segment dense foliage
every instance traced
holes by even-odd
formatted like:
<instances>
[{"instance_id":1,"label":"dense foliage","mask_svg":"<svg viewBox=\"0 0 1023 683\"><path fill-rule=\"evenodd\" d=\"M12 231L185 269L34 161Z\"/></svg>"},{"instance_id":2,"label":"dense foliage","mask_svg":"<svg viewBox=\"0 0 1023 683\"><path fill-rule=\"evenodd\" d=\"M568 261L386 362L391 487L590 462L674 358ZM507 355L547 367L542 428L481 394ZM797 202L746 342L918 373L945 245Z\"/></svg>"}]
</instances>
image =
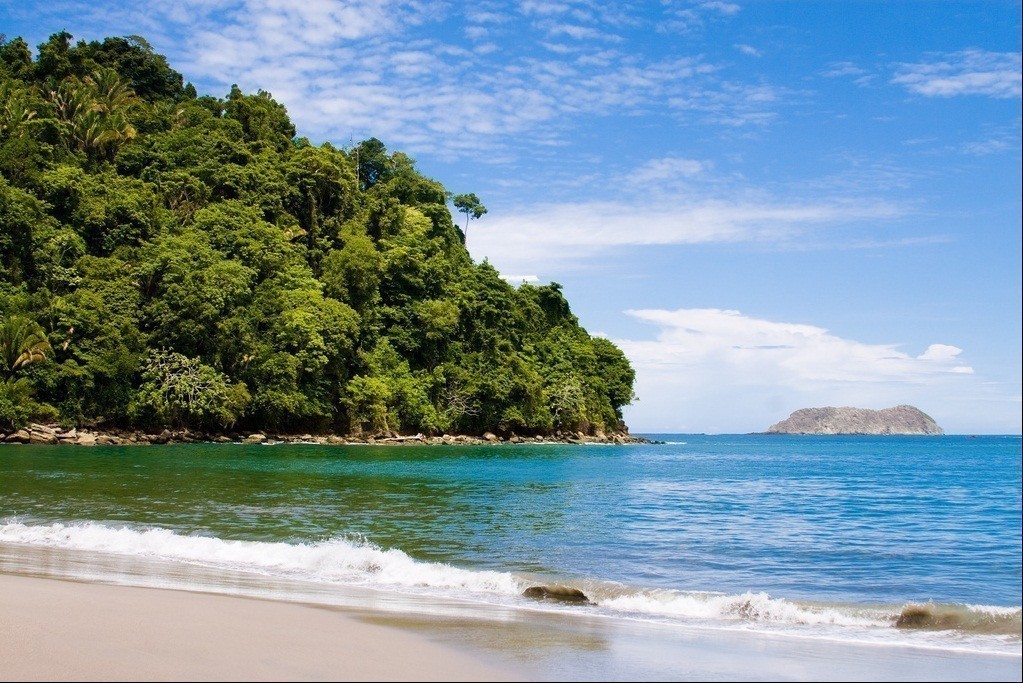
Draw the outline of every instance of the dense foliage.
<instances>
[{"instance_id":1,"label":"dense foliage","mask_svg":"<svg viewBox=\"0 0 1023 683\"><path fill-rule=\"evenodd\" d=\"M522 433L618 430L622 407L631 400L634 374L624 355L608 340L590 337L579 325L557 285L511 287L488 263L473 264L451 215L444 186L418 173L412 159L372 138L349 149L313 145L297 135L285 109L264 91L246 95L234 86L226 99L201 96L138 36L72 44L72 36L61 32L39 47L35 60L22 39L0 40L0 344L4 365L0 396L0 428L48 417L69 424L295 431L478 433L487 430ZM460 195L466 217L486 211L474 195Z\"/></svg>"}]
</instances>

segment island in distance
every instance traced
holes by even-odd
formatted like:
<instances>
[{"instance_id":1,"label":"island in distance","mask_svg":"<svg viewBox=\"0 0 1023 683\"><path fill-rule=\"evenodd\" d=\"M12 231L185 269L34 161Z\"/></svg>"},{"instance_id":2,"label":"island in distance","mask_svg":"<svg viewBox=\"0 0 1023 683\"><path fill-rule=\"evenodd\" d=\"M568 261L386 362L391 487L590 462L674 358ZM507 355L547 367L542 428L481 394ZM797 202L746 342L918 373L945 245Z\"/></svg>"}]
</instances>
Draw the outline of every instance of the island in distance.
<instances>
[{"instance_id":1,"label":"island in distance","mask_svg":"<svg viewBox=\"0 0 1023 683\"><path fill-rule=\"evenodd\" d=\"M834 407L806 408L794 411L788 418L773 425L767 430L768 434L858 435L940 435L944 433L931 417L911 405L900 405L890 408L876 410L848 407Z\"/></svg>"}]
</instances>

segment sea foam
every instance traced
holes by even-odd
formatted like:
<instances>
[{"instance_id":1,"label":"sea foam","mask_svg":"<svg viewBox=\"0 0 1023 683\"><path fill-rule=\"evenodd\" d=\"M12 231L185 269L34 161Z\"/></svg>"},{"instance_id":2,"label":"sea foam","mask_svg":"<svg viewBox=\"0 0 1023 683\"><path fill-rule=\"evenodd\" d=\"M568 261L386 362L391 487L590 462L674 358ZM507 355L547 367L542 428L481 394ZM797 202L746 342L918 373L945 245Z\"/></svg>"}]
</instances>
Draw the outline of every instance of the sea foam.
<instances>
[{"instance_id":1,"label":"sea foam","mask_svg":"<svg viewBox=\"0 0 1023 683\"><path fill-rule=\"evenodd\" d=\"M92 522L68 524L28 525L18 522L9 522L0 527L0 542L119 554L184 562L204 566L261 573L278 577L361 585L457 589L480 593L516 594L523 588L510 573L467 570L440 563L419 562L397 549L383 549L364 541L341 538L334 538L312 543L291 543L219 539L215 537L184 535L163 528L114 527Z\"/></svg>"},{"instance_id":2,"label":"sea foam","mask_svg":"<svg viewBox=\"0 0 1023 683\"><path fill-rule=\"evenodd\" d=\"M273 577L391 589L411 589L491 602L528 604L520 594L538 579L501 571L465 569L444 563L417 561L399 549L384 549L360 538L333 538L311 543L295 543L222 539L214 537L182 534L165 528L142 528L87 522L32 525L10 519L0 526L0 542L153 558L207 567L249 572ZM591 580L560 583L583 590L597 607L585 609L605 615L688 623L777 627L820 627L861 632L883 631L939 631L1007 637L1018 643L1021 631L1021 608L978 605L917 604L860 606L844 603L802 602L773 597L763 592L727 594L630 587L614 582Z\"/></svg>"}]
</instances>

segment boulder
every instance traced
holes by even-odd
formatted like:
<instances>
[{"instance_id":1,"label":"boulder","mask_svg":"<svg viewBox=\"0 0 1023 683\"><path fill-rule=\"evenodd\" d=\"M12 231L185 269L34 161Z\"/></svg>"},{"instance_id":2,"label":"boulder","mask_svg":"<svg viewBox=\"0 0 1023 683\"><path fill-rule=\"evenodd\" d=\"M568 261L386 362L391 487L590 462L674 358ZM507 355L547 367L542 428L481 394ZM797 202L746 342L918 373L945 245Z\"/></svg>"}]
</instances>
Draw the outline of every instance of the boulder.
<instances>
[{"instance_id":1,"label":"boulder","mask_svg":"<svg viewBox=\"0 0 1023 683\"><path fill-rule=\"evenodd\" d=\"M32 430L30 433L29 443L40 444L57 444L58 440L56 436L52 431L48 432L44 432Z\"/></svg>"},{"instance_id":2,"label":"boulder","mask_svg":"<svg viewBox=\"0 0 1023 683\"><path fill-rule=\"evenodd\" d=\"M29 431L52 435L57 435L57 428L47 425L43 425L35 423L31 423L29 426Z\"/></svg>"},{"instance_id":3,"label":"boulder","mask_svg":"<svg viewBox=\"0 0 1023 683\"><path fill-rule=\"evenodd\" d=\"M267 440L267 436L261 433L256 433L248 436L244 439L244 443L249 444L258 444L265 443Z\"/></svg>"},{"instance_id":4,"label":"boulder","mask_svg":"<svg viewBox=\"0 0 1023 683\"><path fill-rule=\"evenodd\" d=\"M172 438L172 434L169 429L164 429L162 432L156 435L151 435L148 440L152 443L157 444L165 444L169 442Z\"/></svg>"},{"instance_id":5,"label":"boulder","mask_svg":"<svg viewBox=\"0 0 1023 683\"><path fill-rule=\"evenodd\" d=\"M522 595L525 597L547 601L551 601L568 604L585 605L590 605L595 604L580 590L573 588L562 586L533 586L526 589Z\"/></svg>"},{"instance_id":6,"label":"boulder","mask_svg":"<svg viewBox=\"0 0 1023 683\"><path fill-rule=\"evenodd\" d=\"M486 441L492 443L496 442L499 440L497 436L491 432L484 433L482 438Z\"/></svg>"},{"instance_id":7,"label":"boulder","mask_svg":"<svg viewBox=\"0 0 1023 683\"><path fill-rule=\"evenodd\" d=\"M6 437L5 441L15 443L30 443L30 433L24 429L20 429Z\"/></svg>"},{"instance_id":8,"label":"boulder","mask_svg":"<svg viewBox=\"0 0 1023 683\"><path fill-rule=\"evenodd\" d=\"M97 437L95 434L87 432L82 432L78 434L77 443L78 445L87 446L92 446L96 445L97 441Z\"/></svg>"}]
</instances>

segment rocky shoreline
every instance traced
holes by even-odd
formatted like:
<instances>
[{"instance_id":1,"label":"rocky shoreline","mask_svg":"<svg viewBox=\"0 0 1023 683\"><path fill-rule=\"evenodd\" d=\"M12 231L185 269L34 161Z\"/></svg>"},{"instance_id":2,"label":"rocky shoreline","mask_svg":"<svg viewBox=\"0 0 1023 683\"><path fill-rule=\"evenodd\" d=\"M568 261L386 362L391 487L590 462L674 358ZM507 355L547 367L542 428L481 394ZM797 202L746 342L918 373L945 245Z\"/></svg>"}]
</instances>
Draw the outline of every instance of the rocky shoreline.
<instances>
[{"instance_id":1,"label":"rocky shoreline","mask_svg":"<svg viewBox=\"0 0 1023 683\"><path fill-rule=\"evenodd\" d=\"M230 443L255 444L297 443L321 445L465 445L534 444L608 444L649 443L646 439L623 432L607 434L598 431L595 435L558 433L546 436L519 436L512 434L500 436L488 431L481 436L459 435L426 436L421 434L405 436L394 433L367 436L295 434L280 434L269 432L232 432L215 434L188 430L164 430L156 435L136 430L80 430L76 428L64 429L59 426L33 423L24 428L11 432L0 432L0 442L7 444L102 446L124 445L131 446L183 443Z\"/></svg>"}]
</instances>

